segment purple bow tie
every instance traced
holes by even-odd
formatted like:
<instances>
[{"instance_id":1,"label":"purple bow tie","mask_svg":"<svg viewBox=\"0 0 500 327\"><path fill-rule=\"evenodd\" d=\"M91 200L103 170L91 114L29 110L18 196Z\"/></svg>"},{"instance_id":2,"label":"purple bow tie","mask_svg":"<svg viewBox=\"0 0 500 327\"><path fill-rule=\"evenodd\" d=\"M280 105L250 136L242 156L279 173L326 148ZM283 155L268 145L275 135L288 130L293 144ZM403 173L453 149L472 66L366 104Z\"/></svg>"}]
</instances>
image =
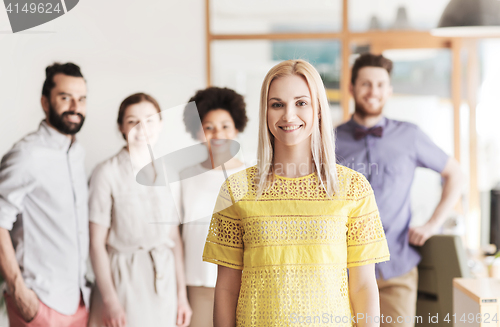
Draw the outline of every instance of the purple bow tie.
<instances>
[{"instance_id":1,"label":"purple bow tie","mask_svg":"<svg viewBox=\"0 0 500 327\"><path fill-rule=\"evenodd\" d=\"M354 136L355 140L359 140L365 137L369 134L378 137L382 137L383 133L383 127L381 126L376 126L378 127L373 127L369 129L359 128L361 127L356 127L354 131Z\"/></svg>"}]
</instances>

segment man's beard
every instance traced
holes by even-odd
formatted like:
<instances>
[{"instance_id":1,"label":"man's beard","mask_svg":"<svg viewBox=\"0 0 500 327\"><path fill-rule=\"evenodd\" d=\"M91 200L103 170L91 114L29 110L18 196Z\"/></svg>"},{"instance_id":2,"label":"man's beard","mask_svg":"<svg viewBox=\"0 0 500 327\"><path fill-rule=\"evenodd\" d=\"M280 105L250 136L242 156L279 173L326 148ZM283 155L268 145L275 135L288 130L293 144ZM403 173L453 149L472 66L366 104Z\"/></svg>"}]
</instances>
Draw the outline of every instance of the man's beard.
<instances>
[{"instance_id":1,"label":"man's beard","mask_svg":"<svg viewBox=\"0 0 500 327\"><path fill-rule=\"evenodd\" d=\"M355 101L355 113L364 118L369 117L379 116L382 112L384 105L385 104L381 104L381 105L378 109L374 110L367 110L363 105L356 102L356 99Z\"/></svg>"},{"instance_id":2,"label":"man's beard","mask_svg":"<svg viewBox=\"0 0 500 327\"><path fill-rule=\"evenodd\" d=\"M69 111L63 112L60 116L56 111L49 100L49 112L48 119L50 124L56 129L63 134L73 135L79 132L84 122L85 118L82 114ZM71 115L72 114L77 114L81 119L80 123L76 123L68 122L64 120L65 116Z\"/></svg>"}]
</instances>

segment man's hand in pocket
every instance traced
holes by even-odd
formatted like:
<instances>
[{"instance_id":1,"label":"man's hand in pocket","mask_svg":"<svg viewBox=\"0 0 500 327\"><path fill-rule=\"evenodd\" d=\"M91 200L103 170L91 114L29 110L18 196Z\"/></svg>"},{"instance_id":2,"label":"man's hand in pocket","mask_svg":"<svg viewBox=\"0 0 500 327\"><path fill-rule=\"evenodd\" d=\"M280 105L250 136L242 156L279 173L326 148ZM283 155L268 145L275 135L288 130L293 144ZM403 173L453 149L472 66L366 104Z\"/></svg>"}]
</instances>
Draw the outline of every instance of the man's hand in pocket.
<instances>
[{"instance_id":1,"label":"man's hand in pocket","mask_svg":"<svg viewBox=\"0 0 500 327\"><path fill-rule=\"evenodd\" d=\"M26 288L28 287L23 287L22 289L16 292L13 297L15 305L16 305L23 319L27 322L29 322L33 320L37 313L39 308L39 300L37 296L33 290Z\"/></svg>"}]
</instances>

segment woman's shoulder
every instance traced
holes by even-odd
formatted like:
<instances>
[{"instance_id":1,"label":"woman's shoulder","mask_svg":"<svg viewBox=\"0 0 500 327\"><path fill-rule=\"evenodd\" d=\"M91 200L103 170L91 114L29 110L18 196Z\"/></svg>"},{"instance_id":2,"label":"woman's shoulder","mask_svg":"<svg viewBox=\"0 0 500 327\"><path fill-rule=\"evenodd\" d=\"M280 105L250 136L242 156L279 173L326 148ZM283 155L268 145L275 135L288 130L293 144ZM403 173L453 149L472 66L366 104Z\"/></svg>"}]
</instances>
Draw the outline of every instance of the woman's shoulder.
<instances>
[{"instance_id":1,"label":"woman's shoulder","mask_svg":"<svg viewBox=\"0 0 500 327\"><path fill-rule=\"evenodd\" d=\"M247 183L253 184L253 180L255 179L257 172L257 165L255 165L244 169L242 169L236 172L231 174L227 179L230 188L234 187L235 186L241 186L239 185L243 183L245 184L249 184Z\"/></svg>"},{"instance_id":2,"label":"woman's shoulder","mask_svg":"<svg viewBox=\"0 0 500 327\"><path fill-rule=\"evenodd\" d=\"M338 190L337 195L344 198L349 199L356 200L373 191L368 181L365 176L361 173L347 167L338 164L336 165L338 180Z\"/></svg>"},{"instance_id":3,"label":"woman's shoulder","mask_svg":"<svg viewBox=\"0 0 500 327\"><path fill-rule=\"evenodd\" d=\"M356 174L362 175L362 174L352 169L342 165L338 164L336 164L336 166L337 174L339 178L346 177L351 177L354 175L358 175Z\"/></svg>"},{"instance_id":4,"label":"woman's shoulder","mask_svg":"<svg viewBox=\"0 0 500 327\"><path fill-rule=\"evenodd\" d=\"M256 165L241 170L234 173L228 176L227 180L225 180L221 188L221 192L231 193L234 198L238 200L255 193L255 184L254 180L256 175L257 169Z\"/></svg>"},{"instance_id":5,"label":"woman's shoulder","mask_svg":"<svg viewBox=\"0 0 500 327\"><path fill-rule=\"evenodd\" d=\"M93 170L91 176L91 180L97 178L109 178L117 172L118 167L122 166L128 159L130 162L130 158L128 157L128 153L124 148L116 154L112 156L97 164Z\"/></svg>"},{"instance_id":6,"label":"woman's shoulder","mask_svg":"<svg viewBox=\"0 0 500 327\"><path fill-rule=\"evenodd\" d=\"M186 167L179 171L179 176L181 181L197 175L205 173L204 178L211 180L219 180L223 170L216 170L203 167L201 163L196 164L191 166ZM230 176L234 175L239 172L244 171L246 166L244 163L242 166L235 168L225 169L226 173Z\"/></svg>"}]
</instances>

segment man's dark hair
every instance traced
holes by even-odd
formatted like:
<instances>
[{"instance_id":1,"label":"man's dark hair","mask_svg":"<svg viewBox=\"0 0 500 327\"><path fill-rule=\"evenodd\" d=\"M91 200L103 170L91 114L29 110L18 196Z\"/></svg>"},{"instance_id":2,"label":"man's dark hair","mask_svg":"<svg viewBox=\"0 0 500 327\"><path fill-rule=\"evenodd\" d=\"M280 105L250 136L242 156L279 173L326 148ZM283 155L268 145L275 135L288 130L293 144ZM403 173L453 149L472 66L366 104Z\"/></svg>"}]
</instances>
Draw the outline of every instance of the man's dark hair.
<instances>
[{"instance_id":1,"label":"man's dark hair","mask_svg":"<svg viewBox=\"0 0 500 327\"><path fill-rule=\"evenodd\" d=\"M201 126L200 124L203 120L206 114L210 111L218 109L223 109L229 112L234 122L236 128L239 132L243 132L248 120L245 109L246 107L243 96L231 89L227 88L211 87L203 90L199 90L189 101L190 102L195 101L197 110L189 110L189 106L186 107L183 117L187 132L191 133L192 137L196 139Z\"/></svg>"},{"instance_id":2,"label":"man's dark hair","mask_svg":"<svg viewBox=\"0 0 500 327\"><path fill-rule=\"evenodd\" d=\"M55 87L55 83L53 79L56 74L63 74L68 76L79 77L84 78L80 70L80 67L72 63L68 63L62 64L58 63L54 63L46 68L46 78L43 85L42 91L42 95L50 99L50 94L51 90Z\"/></svg>"},{"instance_id":3,"label":"man's dark hair","mask_svg":"<svg viewBox=\"0 0 500 327\"><path fill-rule=\"evenodd\" d=\"M386 69L390 76L393 66L393 62L389 59L388 59L381 55L375 55L370 53L366 53L361 55L356 59L352 69L351 79L351 83L354 85L357 78L360 70L365 67L378 67Z\"/></svg>"}]
</instances>

